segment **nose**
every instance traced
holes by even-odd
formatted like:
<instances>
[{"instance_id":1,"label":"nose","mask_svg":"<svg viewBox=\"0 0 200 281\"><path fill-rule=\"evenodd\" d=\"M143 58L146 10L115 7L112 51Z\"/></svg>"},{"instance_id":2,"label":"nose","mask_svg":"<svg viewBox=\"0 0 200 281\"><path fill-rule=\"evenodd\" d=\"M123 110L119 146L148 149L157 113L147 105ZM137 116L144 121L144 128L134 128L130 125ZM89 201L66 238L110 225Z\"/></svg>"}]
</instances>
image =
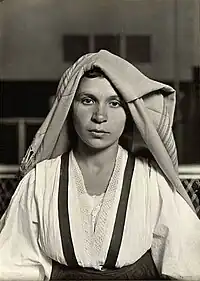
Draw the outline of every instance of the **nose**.
<instances>
[{"instance_id":1,"label":"nose","mask_svg":"<svg viewBox=\"0 0 200 281\"><path fill-rule=\"evenodd\" d=\"M91 118L93 122L98 123L102 123L107 122L107 115L106 108L100 105L99 104L93 113L92 116L92 118Z\"/></svg>"}]
</instances>

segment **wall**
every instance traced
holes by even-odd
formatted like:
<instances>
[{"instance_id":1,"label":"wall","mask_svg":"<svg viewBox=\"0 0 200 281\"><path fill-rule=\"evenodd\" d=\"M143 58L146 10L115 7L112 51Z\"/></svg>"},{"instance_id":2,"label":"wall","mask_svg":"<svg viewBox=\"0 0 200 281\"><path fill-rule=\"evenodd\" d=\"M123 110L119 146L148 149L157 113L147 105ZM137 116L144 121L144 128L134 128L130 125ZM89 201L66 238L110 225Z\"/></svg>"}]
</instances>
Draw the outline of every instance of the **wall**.
<instances>
[{"instance_id":1,"label":"wall","mask_svg":"<svg viewBox=\"0 0 200 281\"><path fill-rule=\"evenodd\" d=\"M63 62L62 51L62 34L114 33L135 34L152 34L152 64L142 65L138 65L140 69L149 75L158 79L165 80L173 80L174 76L174 66L176 60L178 63L179 69L178 73L182 80L191 80L191 68L197 55L198 41L198 28L195 28L198 22L198 14L196 9L200 0L177 0L178 6L178 17L174 17L175 0L100 0L96 1L88 0L33 0L6 0L0 3L1 12L0 17L0 73L1 79L8 80L57 80L68 65ZM175 39L174 35L175 19L177 20L178 32L177 42L178 50L178 57L174 55Z\"/></svg>"}]
</instances>

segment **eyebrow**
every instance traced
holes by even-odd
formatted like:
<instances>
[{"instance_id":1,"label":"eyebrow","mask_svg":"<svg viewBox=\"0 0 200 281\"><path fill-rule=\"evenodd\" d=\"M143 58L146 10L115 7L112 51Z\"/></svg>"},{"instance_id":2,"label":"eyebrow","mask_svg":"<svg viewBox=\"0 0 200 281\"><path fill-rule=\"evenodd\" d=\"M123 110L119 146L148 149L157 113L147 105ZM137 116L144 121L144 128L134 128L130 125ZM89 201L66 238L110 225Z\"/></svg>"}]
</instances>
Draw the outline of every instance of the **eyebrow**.
<instances>
[{"instance_id":1,"label":"eyebrow","mask_svg":"<svg viewBox=\"0 0 200 281\"><path fill-rule=\"evenodd\" d=\"M94 95L90 93L84 92L78 92L78 97L83 96L84 96L84 95L93 99L97 99L98 98ZM107 98L110 99L117 99L121 101L122 101L122 99L119 95L115 94L117 95L112 95Z\"/></svg>"}]
</instances>

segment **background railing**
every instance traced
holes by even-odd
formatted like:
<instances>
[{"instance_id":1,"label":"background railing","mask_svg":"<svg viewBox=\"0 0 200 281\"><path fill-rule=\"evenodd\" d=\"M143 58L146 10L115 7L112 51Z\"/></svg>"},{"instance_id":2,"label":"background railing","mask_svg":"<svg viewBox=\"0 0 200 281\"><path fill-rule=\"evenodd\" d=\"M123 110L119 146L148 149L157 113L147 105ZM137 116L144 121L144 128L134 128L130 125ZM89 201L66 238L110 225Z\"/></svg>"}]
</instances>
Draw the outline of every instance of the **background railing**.
<instances>
[{"instance_id":1,"label":"background railing","mask_svg":"<svg viewBox=\"0 0 200 281\"><path fill-rule=\"evenodd\" d=\"M2 140L4 137L4 142L1 147L7 146L8 142L11 144L13 143L17 143L17 160L13 160L12 164L18 164L20 163L23 156L24 156L25 152L37 130L43 121L45 119L41 118L0 118L0 122L1 136ZM12 128L13 130L13 125L16 129L15 132L11 131ZM1 159L2 157L0 159L0 163L4 163L3 162L4 159ZM5 134L7 134L6 138ZM10 128L10 132L9 131Z\"/></svg>"},{"instance_id":2,"label":"background railing","mask_svg":"<svg viewBox=\"0 0 200 281\"><path fill-rule=\"evenodd\" d=\"M16 163L10 164L5 164L1 156L0 159L0 217L8 204L13 193L19 181L17 176L19 169L19 164L24 154L36 132L43 120L43 118L4 118L0 120L0 124L3 124L4 126L15 125L17 128L17 133L15 136L19 142L17 147L18 151L18 157ZM195 207L200 217L200 165L196 164L189 164L185 165L179 165L179 176ZM27 133L27 128L33 125L32 131ZM14 136L8 134L11 139L10 142L11 144ZM2 131L1 137L3 133Z\"/></svg>"},{"instance_id":3,"label":"background railing","mask_svg":"<svg viewBox=\"0 0 200 281\"><path fill-rule=\"evenodd\" d=\"M200 179L200 165L194 165L190 164L192 165L180 165L179 168L179 176L181 180L189 179L193 180L197 180ZM19 170L19 165L8 165L0 164L0 179L11 179L15 178Z\"/></svg>"},{"instance_id":4,"label":"background railing","mask_svg":"<svg viewBox=\"0 0 200 281\"><path fill-rule=\"evenodd\" d=\"M179 168L179 174L181 181L193 203L197 213L200 219L200 165L181 165ZM18 169L19 171L19 166L17 165L0 165L0 219L8 205L13 194L16 188L19 181L17 177Z\"/></svg>"}]
</instances>

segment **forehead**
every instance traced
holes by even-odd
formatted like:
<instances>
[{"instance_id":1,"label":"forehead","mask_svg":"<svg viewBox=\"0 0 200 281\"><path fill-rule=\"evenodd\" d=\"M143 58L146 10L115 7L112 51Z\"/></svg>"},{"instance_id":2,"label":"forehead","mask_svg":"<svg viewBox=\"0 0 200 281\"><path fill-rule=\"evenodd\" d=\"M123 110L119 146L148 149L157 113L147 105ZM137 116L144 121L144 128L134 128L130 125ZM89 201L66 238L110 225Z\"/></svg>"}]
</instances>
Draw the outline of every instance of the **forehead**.
<instances>
[{"instance_id":1,"label":"forehead","mask_svg":"<svg viewBox=\"0 0 200 281\"><path fill-rule=\"evenodd\" d=\"M113 96L119 97L117 93L110 83L106 78L98 77L92 78L88 78L84 77L81 81L79 86L77 92L78 95L83 94L91 94L97 96L102 96L102 95L106 97Z\"/></svg>"}]
</instances>

